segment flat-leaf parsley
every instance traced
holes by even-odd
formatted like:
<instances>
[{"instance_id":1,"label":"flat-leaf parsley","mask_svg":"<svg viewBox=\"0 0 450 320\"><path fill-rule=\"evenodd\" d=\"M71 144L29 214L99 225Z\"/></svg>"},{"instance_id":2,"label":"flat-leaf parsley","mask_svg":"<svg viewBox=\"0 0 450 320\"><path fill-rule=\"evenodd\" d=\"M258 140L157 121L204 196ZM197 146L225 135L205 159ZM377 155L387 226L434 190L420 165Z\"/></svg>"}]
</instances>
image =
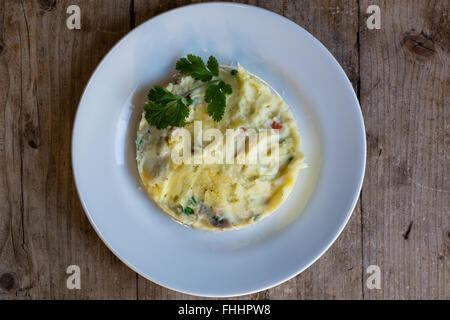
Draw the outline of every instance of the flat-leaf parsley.
<instances>
[{"instance_id":1,"label":"flat-leaf parsley","mask_svg":"<svg viewBox=\"0 0 450 320\"><path fill-rule=\"evenodd\" d=\"M148 123L155 126L159 129L163 129L170 125L173 126L185 126L185 120L189 114L188 101L184 102L182 97L173 94L161 86L157 85L150 90L148 97L150 101L144 106L145 116Z\"/></svg>"},{"instance_id":2,"label":"flat-leaf parsley","mask_svg":"<svg viewBox=\"0 0 450 320\"><path fill-rule=\"evenodd\" d=\"M160 130L169 126L176 126L181 127L185 125L185 121L189 114L189 105L195 102L190 98L190 94L197 89L206 86L205 100L208 104L207 112L217 122L222 119L226 105L226 95L232 93L232 87L219 77L219 66L215 57L210 56L207 62L206 66L200 57L189 54L186 58L179 59L176 64L176 68L182 75L190 75L193 79L205 82L180 95L173 94L162 86L156 85L149 91L148 96L149 102L144 106L145 116L148 123L155 126Z\"/></svg>"},{"instance_id":3,"label":"flat-leaf parsley","mask_svg":"<svg viewBox=\"0 0 450 320\"><path fill-rule=\"evenodd\" d=\"M211 84L207 89L205 93L205 100L208 104L208 114L217 122L221 120L223 116L226 105L226 94L232 94L232 87L228 84L221 80L216 84Z\"/></svg>"},{"instance_id":4,"label":"flat-leaf parsley","mask_svg":"<svg viewBox=\"0 0 450 320\"><path fill-rule=\"evenodd\" d=\"M219 76L219 68L217 60L212 56L209 57L208 61L206 66L200 57L189 54L186 58L182 58L178 60L176 64L176 68L180 73L185 75L189 75L196 80L207 81L211 80L215 76Z\"/></svg>"}]
</instances>

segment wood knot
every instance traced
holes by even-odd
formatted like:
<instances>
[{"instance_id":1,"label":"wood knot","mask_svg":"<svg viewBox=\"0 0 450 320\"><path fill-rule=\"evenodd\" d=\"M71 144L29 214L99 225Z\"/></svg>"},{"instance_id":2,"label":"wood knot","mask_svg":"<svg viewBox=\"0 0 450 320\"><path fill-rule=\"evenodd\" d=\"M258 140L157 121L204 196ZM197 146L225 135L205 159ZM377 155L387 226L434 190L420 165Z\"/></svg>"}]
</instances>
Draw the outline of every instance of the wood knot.
<instances>
[{"instance_id":1,"label":"wood knot","mask_svg":"<svg viewBox=\"0 0 450 320\"><path fill-rule=\"evenodd\" d=\"M427 58L434 55L436 52L435 44L430 38L423 33L419 33L413 30L404 33L401 43L402 47L407 51L413 54L418 56Z\"/></svg>"},{"instance_id":2,"label":"wood knot","mask_svg":"<svg viewBox=\"0 0 450 320\"><path fill-rule=\"evenodd\" d=\"M31 140L29 141L28 142L28 143L31 148L36 149L38 148L38 146L35 141Z\"/></svg>"},{"instance_id":3,"label":"wood knot","mask_svg":"<svg viewBox=\"0 0 450 320\"><path fill-rule=\"evenodd\" d=\"M17 277L14 273L8 272L7 272L0 275L0 288L6 291L10 291L16 287L17 281Z\"/></svg>"},{"instance_id":4,"label":"wood knot","mask_svg":"<svg viewBox=\"0 0 450 320\"><path fill-rule=\"evenodd\" d=\"M38 0L38 3L41 9L46 11L50 11L54 9L56 6L56 0Z\"/></svg>"},{"instance_id":5,"label":"wood knot","mask_svg":"<svg viewBox=\"0 0 450 320\"><path fill-rule=\"evenodd\" d=\"M444 241L448 244L450 244L450 229L446 229L445 231L444 229Z\"/></svg>"},{"instance_id":6,"label":"wood knot","mask_svg":"<svg viewBox=\"0 0 450 320\"><path fill-rule=\"evenodd\" d=\"M39 128L38 128L31 122L30 117L29 115L25 115L26 122L25 127L23 133L24 138L28 141L28 145L31 147L35 149L39 146Z\"/></svg>"},{"instance_id":7,"label":"wood knot","mask_svg":"<svg viewBox=\"0 0 450 320\"><path fill-rule=\"evenodd\" d=\"M411 232L413 224L413 221L411 221L408 226L406 230L402 235L405 240L408 240L410 232Z\"/></svg>"}]
</instances>

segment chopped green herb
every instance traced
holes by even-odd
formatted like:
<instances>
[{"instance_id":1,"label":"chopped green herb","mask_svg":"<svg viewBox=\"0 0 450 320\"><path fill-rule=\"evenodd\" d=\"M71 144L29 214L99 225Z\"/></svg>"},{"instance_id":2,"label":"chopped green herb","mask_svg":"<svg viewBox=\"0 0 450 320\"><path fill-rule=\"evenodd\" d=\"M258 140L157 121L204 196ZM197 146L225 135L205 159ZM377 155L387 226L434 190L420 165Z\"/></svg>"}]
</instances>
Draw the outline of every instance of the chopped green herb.
<instances>
[{"instance_id":1,"label":"chopped green herb","mask_svg":"<svg viewBox=\"0 0 450 320\"><path fill-rule=\"evenodd\" d=\"M189 207L184 207L183 209L183 213L188 214L186 215L191 215L193 212L193 210Z\"/></svg>"},{"instance_id":2,"label":"chopped green herb","mask_svg":"<svg viewBox=\"0 0 450 320\"><path fill-rule=\"evenodd\" d=\"M142 142L142 138L139 138L137 141L137 146L141 146L141 145L143 141Z\"/></svg>"},{"instance_id":3,"label":"chopped green herb","mask_svg":"<svg viewBox=\"0 0 450 320\"><path fill-rule=\"evenodd\" d=\"M197 203L196 199L192 196L189 201L190 204L194 205L198 204Z\"/></svg>"},{"instance_id":4,"label":"chopped green herb","mask_svg":"<svg viewBox=\"0 0 450 320\"><path fill-rule=\"evenodd\" d=\"M254 221L258 221L260 219L261 215L261 213L260 215L259 213L254 216Z\"/></svg>"},{"instance_id":5,"label":"chopped green herb","mask_svg":"<svg viewBox=\"0 0 450 320\"><path fill-rule=\"evenodd\" d=\"M290 163L294 158L292 155L288 157L287 162Z\"/></svg>"},{"instance_id":6,"label":"chopped green herb","mask_svg":"<svg viewBox=\"0 0 450 320\"><path fill-rule=\"evenodd\" d=\"M230 74L234 76L235 75L239 72L235 69L232 69L230 72Z\"/></svg>"}]
</instances>

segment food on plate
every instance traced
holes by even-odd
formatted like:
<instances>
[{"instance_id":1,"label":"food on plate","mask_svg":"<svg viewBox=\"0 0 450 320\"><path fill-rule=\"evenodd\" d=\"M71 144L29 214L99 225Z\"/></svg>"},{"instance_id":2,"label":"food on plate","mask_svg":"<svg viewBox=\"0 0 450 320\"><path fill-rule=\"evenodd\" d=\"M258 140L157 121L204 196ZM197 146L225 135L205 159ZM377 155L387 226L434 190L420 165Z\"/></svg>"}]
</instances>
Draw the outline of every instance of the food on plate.
<instances>
[{"instance_id":1,"label":"food on plate","mask_svg":"<svg viewBox=\"0 0 450 320\"><path fill-rule=\"evenodd\" d=\"M176 68L179 72L176 80L164 87L156 86L151 89L137 132L136 146L138 171L146 192L162 210L177 221L197 229L216 230L238 229L254 223L270 215L286 198L290 192L301 168L305 167L300 149L300 140L296 122L287 104L266 84L239 65L236 69L220 67L212 55L205 64L200 57L189 55L177 62ZM233 132L231 136L245 142L237 143L229 162L223 160L230 154L223 156L228 131ZM269 161L256 163L239 161L254 152L255 147L261 148ZM189 148L189 161L180 162L174 161L174 155L184 154L186 144ZM222 134L221 138L207 139L204 134L210 129L215 129L216 134ZM250 134L258 134L254 141ZM189 139L180 133L189 134ZM264 131L267 135L259 134ZM223 161L210 161L219 159Z\"/></svg>"}]
</instances>

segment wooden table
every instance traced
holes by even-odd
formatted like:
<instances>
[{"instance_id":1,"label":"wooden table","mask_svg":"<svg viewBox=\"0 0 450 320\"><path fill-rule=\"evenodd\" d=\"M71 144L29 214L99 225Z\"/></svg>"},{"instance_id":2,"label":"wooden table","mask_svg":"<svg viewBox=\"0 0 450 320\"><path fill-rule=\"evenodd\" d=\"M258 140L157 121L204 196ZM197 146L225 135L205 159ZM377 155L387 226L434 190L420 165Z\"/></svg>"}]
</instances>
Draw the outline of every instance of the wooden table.
<instances>
[{"instance_id":1,"label":"wooden table","mask_svg":"<svg viewBox=\"0 0 450 320\"><path fill-rule=\"evenodd\" d=\"M450 141L449 119L450 111L449 100L450 2L446 0L313 0L295 1L257 0L248 2L284 15L310 32L330 50L346 71L358 95L366 124L368 148L366 176L359 201L350 221L337 241L312 267L290 281L269 290L243 297L253 299L374 299L450 298L450 221L449 217L450 171L448 150ZM159 286L139 276L117 259L105 246L91 227L83 211L74 185L70 156L72 123L82 91L97 64L113 45L131 29L157 14L191 2L185 1L110 0L3 0L0 4L0 297L4 299L112 299L152 299L195 298ZM81 30L70 30L66 27L67 7L73 3L81 7ZM68 290L66 268L74 264L81 267L81 290ZM368 5L378 5L381 10L381 29L368 30L366 23ZM367 289L368 265L378 265L381 271L381 289Z\"/></svg>"}]
</instances>

